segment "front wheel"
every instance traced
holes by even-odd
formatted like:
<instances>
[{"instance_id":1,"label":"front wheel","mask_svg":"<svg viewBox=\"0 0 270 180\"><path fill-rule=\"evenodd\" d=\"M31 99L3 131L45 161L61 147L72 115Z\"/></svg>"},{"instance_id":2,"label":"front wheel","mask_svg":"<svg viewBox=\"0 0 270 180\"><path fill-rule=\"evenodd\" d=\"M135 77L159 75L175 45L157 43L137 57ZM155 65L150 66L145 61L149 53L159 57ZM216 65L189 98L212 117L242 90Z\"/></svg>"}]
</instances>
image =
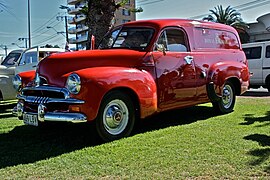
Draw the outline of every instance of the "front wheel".
<instances>
[{"instance_id":1,"label":"front wheel","mask_svg":"<svg viewBox=\"0 0 270 180\"><path fill-rule=\"evenodd\" d=\"M130 135L133 129L135 121L135 109L131 99L129 96L119 91L115 91L110 93L105 96L101 104L97 119L96 120L96 125L97 131L100 137L106 142L111 141L122 138L122 137L126 137Z\"/></svg>"},{"instance_id":2,"label":"front wheel","mask_svg":"<svg viewBox=\"0 0 270 180\"><path fill-rule=\"evenodd\" d=\"M216 102L212 102L214 109L220 113L224 114L227 113L232 112L235 104L235 99L236 99L234 86L233 85L232 83L228 81L228 82L225 83L222 92L222 97Z\"/></svg>"}]
</instances>

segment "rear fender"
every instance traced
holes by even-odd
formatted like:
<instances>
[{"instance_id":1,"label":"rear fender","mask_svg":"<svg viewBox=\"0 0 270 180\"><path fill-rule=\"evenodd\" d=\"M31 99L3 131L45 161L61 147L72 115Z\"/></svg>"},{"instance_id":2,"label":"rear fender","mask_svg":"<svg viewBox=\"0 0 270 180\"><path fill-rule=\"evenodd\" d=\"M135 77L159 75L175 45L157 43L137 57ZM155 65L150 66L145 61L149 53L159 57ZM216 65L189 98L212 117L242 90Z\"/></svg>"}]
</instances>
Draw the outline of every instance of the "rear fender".
<instances>
[{"instance_id":1,"label":"rear fender","mask_svg":"<svg viewBox=\"0 0 270 180\"><path fill-rule=\"evenodd\" d=\"M98 111L99 107L104 96L111 91L115 90L128 89L128 92L133 92L137 97L140 110L140 117L144 118L156 112L157 110L157 91L156 84L152 76L146 71L133 68L115 67L95 67L81 70L74 72L80 76L81 80L81 92L73 97L86 101L85 104L81 105L81 111L88 115L88 120L92 120L96 118Z\"/></svg>"},{"instance_id":2,"label":"rear fender","mask_svg":"<svg viewBox=\"0 0 270 180\"><path fill-rule=\"evenodd\" d=\"M236 79L238 80L240 85L239 89L235 90L241 94L247 90L249 83L249 73L247 65L245 64L233 61L222 61L224 62L220 62L216 63L209 68L207 79L208 84L207 85L208 96L212 96L208 93L211 92L215 92L218 97L222 96L221 95L223 86L226 81L232 79Z\"/></svg>"}]
</instances>

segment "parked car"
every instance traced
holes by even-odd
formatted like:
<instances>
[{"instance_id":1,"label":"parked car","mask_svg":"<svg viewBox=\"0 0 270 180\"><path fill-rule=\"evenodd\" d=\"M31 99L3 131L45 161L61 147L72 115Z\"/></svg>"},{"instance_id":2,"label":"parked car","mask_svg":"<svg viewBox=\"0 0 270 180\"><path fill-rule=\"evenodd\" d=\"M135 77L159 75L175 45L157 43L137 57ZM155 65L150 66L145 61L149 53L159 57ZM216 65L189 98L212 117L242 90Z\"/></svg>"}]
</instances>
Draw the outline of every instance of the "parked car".
<instances>
[{"instance_id":1,"label":"parked car","mask_svg":"<svg viewBox=\"0 0 270 180\"><path fill-rule=\"evenodd\" d=\"M25 71L35 70L39 61L48 56L54 53L65 52L65 49L59 48L44 48L36 46L37 47L33 47L26 50L25 51L22 56L19 60L15 69L15 74L17 74L21 72L27 72Z\"/></svg>"},{"instance_id":2,"label":"parked car","mask_svg":"<svg viewBox=\"0 0 270 180\"><path fill-rule=\"evenodd\" d=\"M268 92L270 92L270 41L265 41L267 42L259 42L243 44L243 49L246 55L247 61L248 59L249 69L252 74L251 78L250 79L250 88L260 88L261 86L268 89Z\"/></svg>"},{"instance_id":3,"label":"parked car","mask_svg":"<svg viewBox=\"0 0 270 180\"><path fill-rule=\"evenodd\" d=\"M23 52L23 50L12 50L8 55L3 61L0 66L0 100L5 100L16 99L16 92L14 88L13 87L12 80L14 76L15 63L19 60Z\"/></svg>"},{"instance_id":4,"label":"parked car","mask_svg":"<svg viewBox=\"0 0 270 180\"><path fill-rule=\"evenodd\" d=\"M249 72L245 55L242 50L238 34L234 28L220 24L200 21L173 19L166 19L162 20L151 20L131 22L116 27L105 36L99 45L97 50L78 51L52 55L41 61L36 72L27 72L17 75L13 82L20 93L17 97L19 101L13 112L28 125L40 126L49 121L95 121L96 128L99 135L104 141L110 141L131 135L135 122L160 112L172 109L188 107L203 103L211 102L216 110L221 113L228 113L233 111L236 96L246 91L249 85Z\"/></svg>"}]
</instances>

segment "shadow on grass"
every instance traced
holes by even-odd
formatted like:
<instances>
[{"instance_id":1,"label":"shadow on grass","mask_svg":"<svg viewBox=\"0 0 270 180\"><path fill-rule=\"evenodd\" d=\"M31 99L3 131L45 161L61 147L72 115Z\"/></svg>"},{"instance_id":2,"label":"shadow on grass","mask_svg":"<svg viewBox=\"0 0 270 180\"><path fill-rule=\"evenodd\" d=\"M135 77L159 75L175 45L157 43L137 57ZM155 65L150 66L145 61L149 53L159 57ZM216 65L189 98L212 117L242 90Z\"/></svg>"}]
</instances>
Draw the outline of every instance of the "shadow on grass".
<instances>
[{"instance_id":1,"label":"shadow on grass","mask_svg":"<svg viewBox=\"0 0 270 180\"><path fill-rule=\"evenodd\" d=\"M245 122L239 124L242 125L250 125L255 123L256 122L264 123L264 124L260 126L265 126L270 125L270 111L266 112L266 113L264 117L254 117L253 114L246 114L244 117Z\"/></svg>"},{"instance_id":2,"label":"shadow on grass","mask_svg":"<svg viewBox=\"0 0 270 180\"><path fill-rule=\"evenodd\" d=\"M7 101L1 101L0 104L0 119L3 118L7 118L14 117L12 114L12 110L15 106L16 104L15 100L14 103L12 100L11 102Z\"/></svg>"},{"instance_id":3,"label":"shadow on grass","mask_svg":"<svg viewBox=\"0 0 270 180\"><path fill-rule=\"evenodd\" d=\"M0 169L21 164L33 163L37 161L43 160L86 147L95 146L101 144L102 142L96 133L94 123L58 123L47 127L47 129L41 129L37 127L25 126L18 126L8 133L4 134L0 134ZM207 119L216 115L211 107L199 106L190 108L171 111L159 114L159 116L154 116L150 118L143 120L135 130L135 134L136 134L168 127L192 123L201 120Z\"/></svg>"},{"instance_id":4,"label":"shadow on grass","mask_svg":"<svg viewBox=\"0 0 270 180\"><path fill-rule=\"evenodd\" d=\"M257 159L251 162L250 161L250 165L254 166L259 165L266 161L270 158L270 136L265 135L261 134L254 134L244 137L245 140L250 140L260 143L258 144L264 147L263 149L257 149L249 151L248 154L253 156L257 157ZM268 173L270 173L270 165L266 167L265 170Z\"/></svg>"}]
</instances>

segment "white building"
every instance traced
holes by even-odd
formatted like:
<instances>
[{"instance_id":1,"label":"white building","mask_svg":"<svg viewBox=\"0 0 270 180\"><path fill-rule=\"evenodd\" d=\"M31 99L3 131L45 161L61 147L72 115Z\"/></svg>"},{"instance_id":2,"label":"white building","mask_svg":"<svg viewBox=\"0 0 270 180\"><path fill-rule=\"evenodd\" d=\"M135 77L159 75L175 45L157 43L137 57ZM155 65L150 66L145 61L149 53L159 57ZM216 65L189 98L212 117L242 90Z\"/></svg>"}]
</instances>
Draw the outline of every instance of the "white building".
<instances>
[{"instance_id":1,"label":"white building","mask_svg":"<svg viewBox=\"0 0 270 180\"><path fill-rule=\"evenodd\" d=\"M249 26L250 27L247 31L250 37L250 42L268 41L270 41L270 13L263 15L257 18L257 22L253 23L250 23Z\"/></svg>"}]
</instances>

